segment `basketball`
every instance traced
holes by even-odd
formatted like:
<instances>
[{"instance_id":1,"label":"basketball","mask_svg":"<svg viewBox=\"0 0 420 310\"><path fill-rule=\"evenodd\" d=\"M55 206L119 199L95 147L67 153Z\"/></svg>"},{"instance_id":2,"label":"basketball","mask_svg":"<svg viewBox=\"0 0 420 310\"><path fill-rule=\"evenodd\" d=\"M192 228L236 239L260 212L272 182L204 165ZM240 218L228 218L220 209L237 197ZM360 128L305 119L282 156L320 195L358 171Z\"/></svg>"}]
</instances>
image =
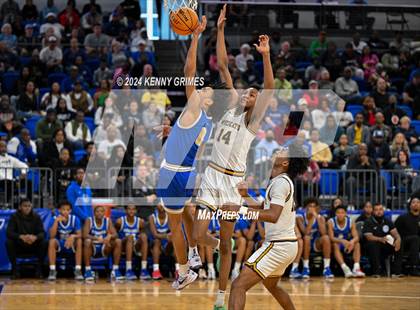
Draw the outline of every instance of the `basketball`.
<instances>
[{"instance_id":1,"label":"basketball","mask_svg":"<svg viewBox=\"0 0 420 310\"><path fill-rule=\"evenodd\" d=\"M198 16L194 10L188 7L182 7L170 13L170 25L174 32L180 35L191 35L198 25Z\"/></svg>"}]
</instances>

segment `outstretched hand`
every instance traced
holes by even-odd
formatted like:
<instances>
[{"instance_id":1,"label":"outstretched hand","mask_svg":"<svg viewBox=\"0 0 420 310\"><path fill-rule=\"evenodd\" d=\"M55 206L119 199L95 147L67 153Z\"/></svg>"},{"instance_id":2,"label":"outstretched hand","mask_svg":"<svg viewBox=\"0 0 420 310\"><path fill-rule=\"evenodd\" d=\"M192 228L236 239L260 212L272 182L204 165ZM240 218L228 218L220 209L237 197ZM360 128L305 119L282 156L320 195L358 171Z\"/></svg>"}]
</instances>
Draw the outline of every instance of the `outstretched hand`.
<instances>
[{"instance_id":1,"label":"outstretched hand","mask_svg":"<svg viewBox=\"0 0 420 310\"><path fill-rule=\"evenodd\" d=\"M196 28L193 33L194 36L198 37L201 33L205 31L207 23L207 20L205 14L202 18L201 22L199 22L198 26Z\"/></svg>"},{"instance_id":2,"label":"outstretched hand","mask_svg":"<svg viewBox=\"0 0 420 310\"><path fill-rule=\"evenodd\" d=\"M217 29L219 30L223 30L225 25L226 19L226 8L227 4L224 4L223 8L220 11L219 17L217 23Z\"/></svg>"},{"instance_id":3,"label":"outstretched hand","mask_svg":"<svg viewBox=\"0 0 420 310\"><path fill-rule=\"evenodd\" d=\"M157 138L161 140L164 138L168 137L171 131L172 127L168 125L160 125L153 128L153 131L157 133Z\"/></svg>"},{"instance_id":4,"label":"outstretched hand","mask_svg":"<svg viewBox=\"0 0 420 310\"><path fill-rule=\"evenodd\" d=\"M259 44L254 44L255 47L257 51L261 54L269 54L270 50L269 39L268 35L260 35L259 38Z\"/></svg>"}]
</instances>

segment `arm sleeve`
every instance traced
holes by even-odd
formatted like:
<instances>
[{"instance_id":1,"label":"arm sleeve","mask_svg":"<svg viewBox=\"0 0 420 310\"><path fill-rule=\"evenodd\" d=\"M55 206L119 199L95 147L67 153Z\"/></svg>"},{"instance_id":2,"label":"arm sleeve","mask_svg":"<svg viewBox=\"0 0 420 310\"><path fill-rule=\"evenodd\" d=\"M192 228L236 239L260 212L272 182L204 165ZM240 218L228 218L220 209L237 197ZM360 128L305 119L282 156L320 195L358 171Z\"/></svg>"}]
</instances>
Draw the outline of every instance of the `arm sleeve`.
<instances>
[{"instance_id":1,"label":"arm sleeve","mask_svg":"<svg viewBox=\"0 0 420 310\"><path fill-rule=\"evenodd\" d=\"M280 178L279 180L275 182L270 190L269 195L270 202L277 205L284 206L291 193L291 186L287 180L283 178Z\"/></svg>"}]
</instances>

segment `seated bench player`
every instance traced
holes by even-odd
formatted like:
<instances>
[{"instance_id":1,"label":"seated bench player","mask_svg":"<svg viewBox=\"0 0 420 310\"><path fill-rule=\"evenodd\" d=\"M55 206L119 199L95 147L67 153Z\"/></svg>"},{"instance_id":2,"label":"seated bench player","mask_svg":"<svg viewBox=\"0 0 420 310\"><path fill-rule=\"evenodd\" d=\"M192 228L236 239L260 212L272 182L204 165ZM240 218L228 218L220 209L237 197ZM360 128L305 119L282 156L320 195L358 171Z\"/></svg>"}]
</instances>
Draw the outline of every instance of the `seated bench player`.
<instances>
[{"instance_id":1,"label":"seated bench player","mask_svg":"<svg viewBox=\"0 0 420 310\"><path fill-rule=\"evenodd\" d=\"M150 240L152 244L153 268L152 277L155 281L163 278L160 271L159 265L160 255L164 252L168 252L169 247L171 242L170 237L170 230L168 220L168 216L163 207L159 202L153 214L152 213L149 217L150 232L151 230ZM178 269L178 264L176 264L176 272Z\"/></svg>"},{"instance_id":2,"label":"seated bench player","mask_svg":"<svg viewBox=\"0 0 420 310\"><path fill-rule=\"evenodd\" d=\"M335 258L339 264L346 278L353 277L363 277L366 275L361 271L360 264L361 249L360 246L358 233L355 224L347 214L345 206L340 205L335 208L335 217L328 220L327 225L329 237L332 243ZM343 252L348 254L352 253L354 262L353 271L346 264L343 257Z\"/></svg>"},{"instance_id":3,"label":"seated bench player","mask_svg":"<svg viewBox=\"0 0 420 310\"><path fill-rule=\"evenodd\" d=\"M310 277L309 260L311 251L318 252L322 252L324 267L323 274L325 278L333 278L334 276L330 268L331 243L327 233L325 218L319 214L319 201L315 198L307 198L304 203L305 211L303 215L297 215L296 222L303 236L304 241L303 256L303 267L302 278L307 279Z\"/></svg>"},{"instance_id":4,"label":"seated bench player","mask_svg":"<svg viewBox=\"0 0 420 310\"><path fill-rule=\"evenodd\" d=\"M265 238L265 234L264 223L262 222L257 221L253 220L255 221L251 221L247 229L245 230L244 230L246 237L247 241L247 245L245 255L245 260L250 257L252 253L260 247L263 243Z\"/></svg>"},{"instance_id":5,"label":"seated bench player","mask_svg":"<svg viewBox=\"0 0 420 310\"><path fill-rule=\"evenodd\" d=\"M75 215L71 214L72 208L69 202L66 201L59 204L58 209L59 214L53 218L53 222L49 230L50 238L48 248L49 265L50 269L48 280L55 281L57 276L56 265L56 260L57 254L67 256L74 255L75 259L75 270L74 275L76 280L84 280L81 269L82 259L82 242L81 225L79 220Z\"/></svg>"},{"instance_id":6,"label":"seated bench player","mask_svg":"<svg viewBox=\"0 0 420 310\"><path fill-rule=\"evenodd\" d=\"M127 280L133 280L137 279L132 267L132 262L133 252L141 254L141 265L140 280L146 280L151 278L147 268L148 241L146 233L144 231L145 225L144 220L137 216L136 215L136 206L132 204L129 204L125 207L126 215L117 219L115 223L115 226L119 234L119 237L122 241L122 248L126 256L126 272L125 276Z\"/></svg>"},{"instance_id":7,"label":"seated bench player","mask_svg":"<svg viewBox=\"0 0 420 310\"><path fill-rule=\"evenodd\" d=\"M124 278L119 269L119 264L121 252L121 240L117 238L117 234L111 220L105 217L105 207L100 205L95 207L93 217L88 217L85 222L83 228L84 250L85 272L84 276L86 281L94 281L94 275L91 269L91 257L106 257L112 253L113 255L113 264L111 278L118 280L123 280Z\"/></svg>"},{"instance_id":8,"label":"seated bench player","mask_svg":"<svg viewBox=\"0 0 420 310\"><path fill-rule=\"evenodd\" d=\"M292 264L292 267L290 271L289 278L294 279L298 279L302 278L302 274L299 271L299 264L302 256L303 250L303 242L302 235L296 223L295 228L295 233L297 238L298 246L298 252Z\"/></svg>"}]
</instances>

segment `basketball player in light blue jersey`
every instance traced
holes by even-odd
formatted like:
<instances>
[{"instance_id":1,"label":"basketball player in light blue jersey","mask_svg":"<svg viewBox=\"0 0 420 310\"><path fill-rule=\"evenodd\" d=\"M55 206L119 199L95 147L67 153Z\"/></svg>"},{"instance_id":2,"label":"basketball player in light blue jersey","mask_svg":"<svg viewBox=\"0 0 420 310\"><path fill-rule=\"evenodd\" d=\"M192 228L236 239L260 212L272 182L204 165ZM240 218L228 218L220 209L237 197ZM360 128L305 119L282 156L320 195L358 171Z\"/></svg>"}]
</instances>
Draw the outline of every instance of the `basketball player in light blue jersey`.
<instances>
[{"instance_id":1,"label":"basketball player in light blue jersey","mask_svg":"<svg viewBox=\"0 0 420 310\"><path fill-rule=\"evenodd\" d=\"M149 217L150 233L151 231L150 241L153 245L152 249L153 263L153 270L152 277L154 280L158 280L163 279L159 268L159 262L162 251L166 251L168 244L171 243L170 238L170 230L168 220L168 215L163 208L162 204L158 204L156 210ZM178 265L176 262L176 271L179 269Z\"/></svg>"},{"instance_id":2,"label":"basketball player in light blue jersey","mask_svg":"<svg viewBox=\"0 0 420 310\"><path fill-rule=\"evenodd\" d=\"M100 205L95 207L93 217L88 217L85 221L83 229L84 249L85 273L85 281L94 281L94 275L91 269L91 257L106 257L112 253L113 253L113 265L111 274L111 278L118 280L123 280L124 278L119 269L119 264L121 252L121 240L117 238L117 234L111 220L105 217L105 207Z\"/></svg>"},{"instance_id":3,"label":"basketball player in light blue jersey","mask_svg":"<svg viewBox=\"0 0 420 310\"><path fill-rule=\"evenodd\" d=\"M307 279L310 277L309 259L311 251L322 252L324 265L323 274L324 278L333 278L334 276L330 268L331 243L327 233L325 218L319 214L319 201L315 198L309 198L304 201L305 211L304 215L296 215L296 221L297 225L303 236L304 243L303 254L303 265L302 278Z\"/></svg>"},{"instance_id":4,"label":"basketball player in light blue jersey","mask_svg":"<svg viewBox=\"0 0 420 310\"><path fill-rule=\"evenodd\" d=\"M335 217L328 220L327 225L328 234L333 246L334 255L342 270L346 278L355 277L363 277L366 275L361 271L360 262L361 251L358 234L355 224L347 214L346 209L343 205L338 205L335 210ZM348 254L352 253L354 262L353 271L348 267L344 260L342 251Z\"/></svg>"},{"instance_id":5,"label":"basketball player in light blue jersey","mask_svg":"<svg viewBox=\"0 0 420 310\"><path fill-rule=\"evenodd\" d=\"M81 225L79 220L76 216L71 214L72 208L70 202L61 202L58 207L59 214L55 216L49 231L50 237L48 251L50 270L48 280L55 281L57 276L56 265L55 266L57 253L64 256L74 255L75 259L75 270L74 275L76 280L84 280L81 270L82 256L82 242Z\"/></svg>"},{"instance_id":6,"label":"basketball player in light blue jersey","mask_svg":"<svg viewBox=\"0 0 420 310\"><path fill-rule=\"evenodd\" d=\"M147 280L151 278L147 268L148 242L146 233L143 231L145 227L144 220L137 216L136 215L137 210L135 204L129 204L125 207L126 215L117 219L115 223L115 227L122 242L122 248L126 256L126 271L125 278L128 280L135 280L137 277L133 270L132 263L133 252L137 254L141 254L141 263L140 280Z\"/></svg>"}]
</instances>

